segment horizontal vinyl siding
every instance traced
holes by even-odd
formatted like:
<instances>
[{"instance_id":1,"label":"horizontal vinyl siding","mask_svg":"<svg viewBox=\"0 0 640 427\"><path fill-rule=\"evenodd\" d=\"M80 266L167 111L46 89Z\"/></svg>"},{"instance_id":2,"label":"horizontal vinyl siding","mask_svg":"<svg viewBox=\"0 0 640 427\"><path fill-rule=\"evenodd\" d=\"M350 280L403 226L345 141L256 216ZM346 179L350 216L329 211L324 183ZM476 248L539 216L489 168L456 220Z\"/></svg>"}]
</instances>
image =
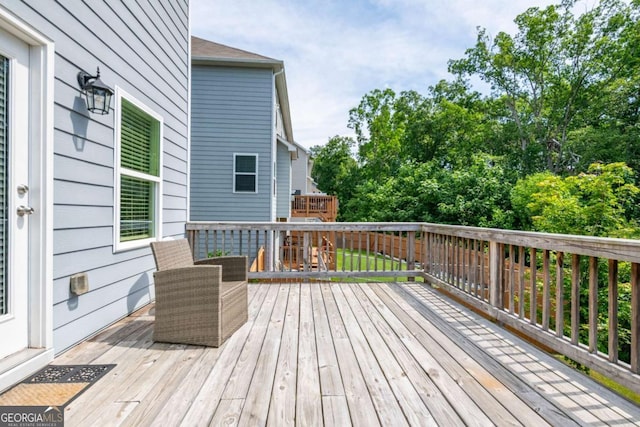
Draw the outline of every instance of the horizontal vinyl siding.
<instances>
[{"instance_id":1,"label":"horizontal vinyl siding","mask_svg":"<svg viewBox=\"0 0 640 427\"><path fill-rule=\"evenodd\" d=\"M273 79L271 70L207 66L194 66L192 70L191 149L191 219L197 221L266 221L270 219L271 192L271 161L273 94ZM233 193L233 157L234 153L258 154L258 193Z\"/></svg>"},{"instance_id":2,"label":"horizontal vinyl siding","mask_svg":"<svg viewBox=\"0 0 640 427\"><path fill-rule=\"evenodd\" d=\"M291 155L287 147L279 143L277 147L277 190L276 213L276 218L290 218L290 202L291 198L290 181L290 175Z\"/></svg>"},{"instance_id":3,"label":"horizontal vinyl siding","mask_svg":"<svg viewBox=\"0 0 640 427\"><path fill-rule=\"evenodd\" d=\"M94 74L99 65L103 82L113 88L119 86L163 117L164 179L164 235L183 235L186 218L187 183L189 40L188 0L81 2L74 0L47 1L27 0L6 5L12 12L55 43L54 86L54 258L53 262L54 326L54 346L57 353L81 341L152 300L154 294L151 273L156 267L148 247L117 253L113 253L114 189L114 112L103 116L88 113L76 80L77 73L81 70ZM69 293L69 276L80 272L88 273L90 292L79 297Z\"/></svg>"}]
</instances>

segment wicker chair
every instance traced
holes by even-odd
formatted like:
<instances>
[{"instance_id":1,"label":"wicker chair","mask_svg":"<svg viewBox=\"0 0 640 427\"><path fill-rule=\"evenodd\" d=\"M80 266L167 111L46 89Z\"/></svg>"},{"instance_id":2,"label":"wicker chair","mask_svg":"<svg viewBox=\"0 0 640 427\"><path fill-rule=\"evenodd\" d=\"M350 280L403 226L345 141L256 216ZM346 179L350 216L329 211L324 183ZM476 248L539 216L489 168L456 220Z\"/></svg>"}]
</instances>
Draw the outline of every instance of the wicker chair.
<instances>
[{"instance_id":1,"label":"wicker chair","mask_svg":"<svg viewBox=\"0 0 640 427\"><path fill-rule=\"evenodd\" d=\"M151 246L158 271L154 273L156 299L155 308L155 322L153 336L154 341L218 347L239 328L246 323L248 317L247 288L247 256L228 256L205 259L194 262L190 247L187 239L153 242Z\"/></svg>"}]
</instances>

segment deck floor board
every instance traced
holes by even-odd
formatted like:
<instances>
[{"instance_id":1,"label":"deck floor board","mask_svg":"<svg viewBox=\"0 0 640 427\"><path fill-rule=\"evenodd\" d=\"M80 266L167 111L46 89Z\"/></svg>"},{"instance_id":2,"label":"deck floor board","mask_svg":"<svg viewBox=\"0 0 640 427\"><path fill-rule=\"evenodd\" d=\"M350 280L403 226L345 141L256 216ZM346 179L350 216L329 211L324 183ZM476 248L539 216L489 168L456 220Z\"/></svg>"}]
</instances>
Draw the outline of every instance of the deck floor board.
<instances>
[{"instance_id":1,"label":"deck floor board","mask_svg":"<svg viewBox=\"0 0 640 427\"><path fill-rule=\"evenodd\" d=\"M503 329L465 309L421 283L267 283L249 285L249 321L218 349L152 342L153 305L144 309L58 357L54 364L116 363L117 367L65 407L65 426L91 425L91 419L103 425L204 425L352 425L356 426L389 425L640 425L640 408L613 393Z\"/></svg>"}]
</instances>

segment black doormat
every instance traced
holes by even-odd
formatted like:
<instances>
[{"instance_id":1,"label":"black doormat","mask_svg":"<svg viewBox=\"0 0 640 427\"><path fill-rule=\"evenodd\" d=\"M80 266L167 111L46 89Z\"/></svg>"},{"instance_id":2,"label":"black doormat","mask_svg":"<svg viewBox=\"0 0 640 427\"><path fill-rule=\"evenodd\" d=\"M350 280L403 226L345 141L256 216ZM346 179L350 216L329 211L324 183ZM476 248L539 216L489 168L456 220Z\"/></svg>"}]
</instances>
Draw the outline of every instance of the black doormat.
<instances>
[{"instance_id":1,"label":"black doormat","mask_svg":"<svg viewBox=\"0 0 640 427\"><path fill-rule=\"evenodd\" d=\"M4 393L0 397L0 406L45 406L64 407L77 397L116 366L114 363L105 365L49 365Z\"/></svg>"},{"instance_id":2,"label":"black doormat","mask_svg":"<svg viewBox=\"0 0 640 427\"><path fill-rule=\"evenodd\" d=\"M50 365L23 381L23 383L33 384L38 383L93 383L108 373L116 364L108 364L106 365Z\"/></svg>"}]
</instances>

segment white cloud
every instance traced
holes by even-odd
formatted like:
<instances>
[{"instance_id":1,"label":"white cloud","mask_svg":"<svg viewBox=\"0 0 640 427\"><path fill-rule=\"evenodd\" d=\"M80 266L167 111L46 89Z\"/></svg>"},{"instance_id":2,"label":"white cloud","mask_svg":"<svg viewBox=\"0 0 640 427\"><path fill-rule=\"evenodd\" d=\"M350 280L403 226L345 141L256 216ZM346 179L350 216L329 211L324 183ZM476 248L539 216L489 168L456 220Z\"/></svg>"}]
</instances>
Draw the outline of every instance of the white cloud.
<instances>
[{"instance_id":1,"label":"white cloud","mask_svg":"<svg viewBox=\"0 0 640 427\"><path fill-rule=\"evenodd\" d=\"M357 106L362 96L373 89L389 87L397 91L413 89L423 93L440 79L450 77L447 73L447 60L463 57L465 49L474 46L478 25L494 34L500 31L515 32L513 19L532 5L545 6L554 2L547 0L516 1L506 0L484 0L471 3L467 0L451 0L438 2L422 0L379 0L331 1L309 0L293 2L282 2L274 0L191 0L192 33L200 37L284 61L295 140L305 146L324 144L331 136L353 134L347 127L349 109Z\"/></svg>"}]
</instances>

